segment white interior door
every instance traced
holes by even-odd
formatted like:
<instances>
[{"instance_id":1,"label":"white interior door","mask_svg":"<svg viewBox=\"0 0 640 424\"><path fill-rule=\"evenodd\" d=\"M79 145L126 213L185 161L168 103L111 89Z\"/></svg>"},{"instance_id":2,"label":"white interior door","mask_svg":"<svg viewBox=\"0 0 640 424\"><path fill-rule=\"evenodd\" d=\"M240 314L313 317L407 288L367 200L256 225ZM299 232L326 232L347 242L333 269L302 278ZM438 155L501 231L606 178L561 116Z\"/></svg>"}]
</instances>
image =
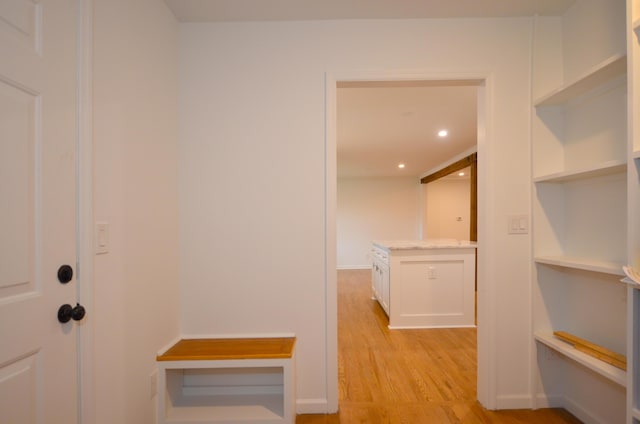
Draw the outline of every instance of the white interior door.
<instances>
[{"instance_id":1,"label":"white interior door","mask_svg":"<svg viewBox=\"0 0 640 424\"><path fill-rule=\"evenodd\" d=\"M58 270L64 264L76 268L76 166L77 100L76 0L0 0L0 424L60 423L73 424L78 422L77 345L78 322L72 320L64 325L57 320L58 308L64 304L76 305L77 293L75 274L67 284L59 283Z\"/></svg>"}]
</instances>

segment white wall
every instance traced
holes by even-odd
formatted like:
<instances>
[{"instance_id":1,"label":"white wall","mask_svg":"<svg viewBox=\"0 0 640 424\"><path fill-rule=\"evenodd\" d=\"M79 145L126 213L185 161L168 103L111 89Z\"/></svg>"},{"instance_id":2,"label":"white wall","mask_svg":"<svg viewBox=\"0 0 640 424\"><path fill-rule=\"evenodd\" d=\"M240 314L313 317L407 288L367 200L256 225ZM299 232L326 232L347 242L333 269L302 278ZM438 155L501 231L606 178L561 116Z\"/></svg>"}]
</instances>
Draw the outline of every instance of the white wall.
<instances>
[{"instance_id":1,"label":"white wall","mask_svg":"<svg viewBox=\"0 0 640 424\"><path fill-rule=\"evenodd\" d=\"M626 9L624 0L579 0L565 14L562 18L562 31L563 66L564 82L572 81L583 75L596 65L615 54L626 54L626 32L622 29L626 28Z\"/></svg>"},{"instance_id":2,"label":"white wall","mask_svg":"<svg viewBox=\"0 0 640 424\"><path fill-rule=\"evenodd\" d=\"M419 239L420 215L420 194L421 184L417 178L409 177L395 177L393 178L340 178L337 182L337 263L339 269L360 268L367 268L371 266L370 250L372 240L412 240Z\"/></svg>"},{"instance_id":3,"label":"white wall","mask_svg":"<svg viewBox=\"0 0 640 424\"><path fill-rule=\"evenodd\" d=\"M327 395L336 389L327 386L328 365L325 354L332 329L325 328L327 304L335 304L335 299L326 299L325 249L335 253L335 247L325 245L325 191L334 189L331 183L325 188L325 73L360 70L420 70L432 73L468 72L487 76L488 123L478 145L480 221L479 278L491 282L492 291L479 286L479 297L489 296L490 309L479 314L495 353L482 377L495 376L495 386L481 389L490 393L489 407L528 407L530 392L530 238L507 236L507 215L528 213L530 209L529 94L531 19L412 20L180 24L180 218L181 328L184 333L214 334L294 332L297 336L297 385L299 410L320 410L327 405Z\"/></svg>"},{"instance_id":4,"label":"white wall","mask_svg":"<svg viewBox=\"0 0 640 424\"><path fill-rule=\"evenodd\" d=\"M94 257L94 310L87 312L94 319L95 347L95 420L96 424L154 424L154 402L150 395L150 374L155 368L155 356L158 350L179 334L177 148L177 24L163 2L158 0L94 0L94 157L94 213L96 221L107 221L110 225L110 253Z\"/></svg>"},{"instance_id":5,"label":"white wall","mask_svg":"<svg viewBox=\"0 0 640 424\"><path fill-rule=\"evenodd\" d=\"M443 178L423 185L423 210L424 214L422 234L423 239L434 239L451 238L461 240L469 240L470 236L470 178L453 179Z\"/></svg>"}]
</instances>

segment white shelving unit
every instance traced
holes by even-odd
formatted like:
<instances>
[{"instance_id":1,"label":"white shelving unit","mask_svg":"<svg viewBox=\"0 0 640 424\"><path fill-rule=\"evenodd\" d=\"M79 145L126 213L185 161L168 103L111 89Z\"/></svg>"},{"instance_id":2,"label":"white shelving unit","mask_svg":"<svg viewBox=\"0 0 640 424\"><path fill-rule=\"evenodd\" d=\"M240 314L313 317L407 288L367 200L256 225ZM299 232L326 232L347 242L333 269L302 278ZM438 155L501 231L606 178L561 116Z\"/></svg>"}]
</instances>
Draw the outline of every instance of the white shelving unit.
<instances>
[{"instance_id":1,"label":"white shelving unit","mask_svg":"<svg viewBox=\"0 0 640 424\"><path fill-rule=\"evenodd\" d=\"M559 87L546 95L541 97L534 101L534 107L561 105L573 100L597 87L606 83L621 75L626 74L626 55L615 55L596 66L577 79Z\"/></svg>"},{"instance_id":2,"label":"white shelving unit","mask_svg":"<svg viewBox=\"0 0 640 424\"><path fill-rule=\"evenodd\" d=\"M626 161L616 160L611 160L602 163L570 171L563 171L537 177L532 180L537 183L541 182L558 183L573 181L609 175L620 174L626 172L627 165Z\"/></svg>"},{"instance_id":3,"label":"white shelving unit","mask_svg":"<svg viewBox=\"0 0 640 424\"><path fill-rule=\"evenodd\" d=\"M569 358L609 380L621 386L626 387L627 383L627 372L586 354L576 349L571 345L557 338L551 333L536 333L535 338L538 342L542 343L559 353Z\"/></svg>"},{"instance_id":4,"label":"white shelving unit","mask_svg":"<svg viewBox=\"0 0 640 424\"><path fill-rule=\"evenodd\" d=\"M628 223L627 264L640 272L640 131L640 77L640 0L627 0L626 16L627 20L628 91L628 177L627 181L628 199ZM627 291L628 306L627 311L627 355L628 359L627 394L627 424L640 424L640 290L635 286L629 285Z\"/></svg>"},{"instance_id":5,"label":"white shelving unit","mask_svg":"<svg viewBox=\"0 0 640 424\"><path fill-rule=\"evenodd\" d=\"M578 350L553 335L553 331L565 331L615 352L627 353L627 286L621 282L622 268L627 262L628 170L629 166L627 140L627 55L616 52L576 78L565 82L534 100L532 118L532 231L534 264L533 275L533 327L537 368L539 377L536 388L537 407L565 407L584 422L620 423L624 421L629 373ZM555 68L539 56L542 65L537 69L534 59L534 76L546 81L554 80L554 69L560 74L562 66ZM562 51L562 60L576 60L577 51ZM612 34L623 29L611 27Z\"/></svg>"},{"instance_id":6,"label":"white shelving unit","mask_svg":"<svg viewBox=\"0 0 640 424\"><path fill-rule=\"evenodd\" d=\"M574 269L620 276L624 275L622 269L623 263L617 262L613 262L576 257L566 256L537 256L533 259L536 263Z\"/></svg>"},{"instance_id":7,"label":"white shelving unit","mask_svg":"<svg viewBox=\"0 0 640 424\"><path fill-rule=\"evenodd\" d=\"M627 382L627 423L632 424L636 424L640 422L640 384L639 379L640 361L638 357L640 350L640 326L639 322L640 316L640 290L636 287L628 286L628 320L627 325L629 329L628 333L627 350L627 358L629 358L627 366L628 379ZM639 225L636 218L635 226ZM638 188L636 185L635 189L637 192Z\"/></svg>"}]
</instances>

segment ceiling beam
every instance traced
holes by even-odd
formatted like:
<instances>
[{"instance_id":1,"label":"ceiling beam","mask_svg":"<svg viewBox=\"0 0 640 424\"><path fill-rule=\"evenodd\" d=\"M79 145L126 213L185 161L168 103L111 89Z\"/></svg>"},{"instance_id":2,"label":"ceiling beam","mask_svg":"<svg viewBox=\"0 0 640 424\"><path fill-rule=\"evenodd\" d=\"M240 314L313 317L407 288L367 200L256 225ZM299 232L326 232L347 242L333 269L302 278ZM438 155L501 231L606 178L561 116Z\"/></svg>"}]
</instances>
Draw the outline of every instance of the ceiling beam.
<instances>
[{"instance_id":1,"label":"ceiling beam","mask_svg":"<svg viewBox=\"0 0 640 424\"><path fill-rule=\"evenodd\" d=\"M477 162L477 153L474 153L437 171L424 177L420 180L422 185L436 180L452 173L463 169L468 167Z\"/></svg>"}]
</instances>

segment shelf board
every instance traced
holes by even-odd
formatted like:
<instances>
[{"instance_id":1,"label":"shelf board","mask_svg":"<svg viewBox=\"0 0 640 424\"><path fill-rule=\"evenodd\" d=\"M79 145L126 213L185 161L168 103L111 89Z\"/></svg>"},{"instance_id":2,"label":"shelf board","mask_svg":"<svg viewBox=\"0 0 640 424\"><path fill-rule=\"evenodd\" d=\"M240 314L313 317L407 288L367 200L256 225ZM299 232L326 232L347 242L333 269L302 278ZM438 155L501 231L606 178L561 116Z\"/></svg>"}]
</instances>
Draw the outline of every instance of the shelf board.
<instances>
[{"instance_id":1,"label":"shelf board","mask_svg":"<svg viewBox=\"0 0 640 424\"><path fill-rule=\"evenodd\" d=\"M571 344L562 341L555 337L552 333L536 332L535 337L536 340L572 360L597 373L611 381L618 384L623 387L626 387L626 372L600 360L575 349Z\"/></svg>"},{"instance_id":2,"label":"shelf board","mask_svg":"<svg viewBox=\"0 0 640 424\"><path fill-rule=\"evenodd\" d=\"M637 150L632 152L632 158L635 159L640 159L640 150Z\"/></svg>"},{"instance_id":3,"label":"shelf board","mask_svg":"<svg viewBox=\"0 0 640 424\"><path fill-rule=\"evenodd\" d=\"M623 283L627 284L628 286L637 290L640 290L640 284L639 284L632 280L627 277L624 278L620 280Z\"/></svg>"},{"instance_id":4,"label":"shelf board","mask_svg":"<svg viewBox=\"0 0 640 424\"><path fill-rule=\"evenodd\" d=\"M620 276L624 276L624 273L622 269L623 264L614 262L595 260L586 258L567 256L536 256L534 259L536 263L558 266L562 267L602 273Z\"/></svg>"},{"instance_id":5,"label":"shelf board","mask_svg":"<svg viewBox=\"0 0 640 424\"><path fill-rule=\"evenodd\" d=\"M536 183L540 183L544 182L551 183L559 183L598 177L607 175L611 175L625 172L627 165L626 161L615 160L611 160L606 162L592 166L574 170L559 172L536 177L532 180Z\"/></svg>"},{"instance_id":6,"label":"shelf board","mask_svg":"<svg viewBox=\"0 0 640 424\"><path fill-rule=\"evenodd\" d=\"M562 104L581 95L606 82L626 73L626 55L619 54L611 57L595 67L578 79L562 86L535 101L533 106L549 106Z\"/></svg>"},{"instance_id":7,"label":"shelf board","mask_svg":"<svg viewBox=\"0 0 640 424\"><path fill-rule=\"evenodd\" d=\"M636 408L633 408L632 411L632 415L636 420L640 420L640 409Z\"/></svg>"},{"instance_id":8,"label":"shelf board","mask_svg":"<svg viewBox=\"0 0 640 424\"><path fill-rule=\"evenodd\" d=\"M246 422L251 420L268 423L282 422L284 416L282 395L227 395L225 396L190 396L181 400L180 404L170 407L167 411L166 422L178 424L195 423L212 423L216 422L227 423L238 421Z\"/></svg>"}]
</instances>

